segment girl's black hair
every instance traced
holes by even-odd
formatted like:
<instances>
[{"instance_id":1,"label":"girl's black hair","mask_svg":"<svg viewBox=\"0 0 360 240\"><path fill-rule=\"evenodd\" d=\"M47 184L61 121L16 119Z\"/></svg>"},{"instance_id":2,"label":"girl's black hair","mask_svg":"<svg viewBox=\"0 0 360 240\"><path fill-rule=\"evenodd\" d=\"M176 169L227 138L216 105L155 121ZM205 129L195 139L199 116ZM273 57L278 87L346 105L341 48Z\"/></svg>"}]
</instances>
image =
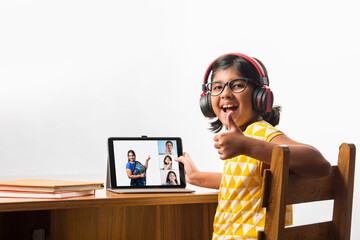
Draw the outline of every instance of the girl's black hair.
<instances>
[{"instance_id":1,"label":"girl's black hair","mask_svg":"<svg viewBox=\"0 0 360 240\"><path fill-rule=\"evenodd\" d=\"M261 87L260 82L260 75L258 71L254 65L249 61L241 56L233 55L225 55L214 62L212 66L212 70L211 81L212 81L214 74L219 70L225 70L234 67L242 77L251 79L256 83L250 82L249 83L254 85L254 88ZM275 126L279 123L280 119L280 115L281 107L279 106L274 106L270 113L264 112L259 113L263 118L263 119L269 123L273 126ZM211 127L208 129L216 133L220 131L223 127L222 123L216 116L215 121L210 122ZM264 71L266 77L268 77L267 70L263 64L260 60L256 59L256 61L260 64Z\"/></svg>"},{"instance_id":2,"label":"girl's black hair","mask_svg":"<svg viewBox=\"0 0 360 240\"><path fill-rule=\"evenodd\" d=\"M136 160L136 155L134 151L135 150L129 150L127 154L127 156L130 154L128 153L133 153L133 154ZM129 158L128 156L128 162L130 161Z\"/></svg>"}]
</instances>

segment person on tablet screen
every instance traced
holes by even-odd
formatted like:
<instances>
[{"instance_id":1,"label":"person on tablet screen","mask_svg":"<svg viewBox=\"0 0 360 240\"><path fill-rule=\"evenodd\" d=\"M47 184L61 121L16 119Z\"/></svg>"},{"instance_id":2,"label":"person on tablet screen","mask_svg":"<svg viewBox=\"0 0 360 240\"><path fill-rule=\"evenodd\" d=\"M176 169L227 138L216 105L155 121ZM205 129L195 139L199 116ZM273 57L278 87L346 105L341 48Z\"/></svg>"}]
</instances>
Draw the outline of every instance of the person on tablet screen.
<instances>
[{"instance_id":1,"label":"person on tablet screen","mask_svg":"<svg viewBox=\"0 0 360 240\"><path fill-rule=\"evenodd\" d=\"M164 165L163 170L168 170L172 169L172 158L168 155L166 155L164 159Z\"/></svg>"},{"instance_id":2,"label":"person on tablet screen","mask_svg":"<svg viewBox=\"0 0 360 240\"><path fill-rule=\"evenodd\" d=\"M164 151L164 155L175 155L175 151L173 149L173 143L171 141L167 141L166 143L166 147Z\"/></svg>"},{"instance_id":3,"label":"person on tablet screen","mask_svg":"<svg viewBox=\"0 0 360 240\"><path fill-rule=\"evenodd\" d=\"M167 175L166 181L166 185L179 185L177 180L176 173L173 171L169 171Z\"/></svg>"},{"instance_id":4,"label":"person on tablet screen","mask_svg":"<svg viewBox=\"0 0 360 240\"><path fill-rule=\"evenodd\" d=\"M131 186L145 186L146 184L146 171L148 167L148 163L150 159L149 155L145 161L145 165L144 165L138 161L136 161L136 155L134 151L129 149L128 154L128 162L126 166L127 177L128 176L130 180L131 178L130 185Z\"/></svg>"}]
</instances>

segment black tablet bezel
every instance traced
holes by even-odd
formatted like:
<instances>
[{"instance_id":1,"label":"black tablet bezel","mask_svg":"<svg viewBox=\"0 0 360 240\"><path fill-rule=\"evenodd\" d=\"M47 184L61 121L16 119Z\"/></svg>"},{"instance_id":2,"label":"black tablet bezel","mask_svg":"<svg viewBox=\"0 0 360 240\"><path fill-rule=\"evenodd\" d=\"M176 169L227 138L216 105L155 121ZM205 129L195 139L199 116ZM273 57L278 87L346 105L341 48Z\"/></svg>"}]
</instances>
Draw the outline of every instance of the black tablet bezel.
<instances>
[{"instance_id":1,"label":"black tablet bezel","mask_svg":"<svg viewBox=\"0 0 360 240\"><path fill-rule=\"evenodd\" d=\"M162 141L167 140L176 141L177 150L178 156L183 156L182 141L180 137L109 137L108 140L108 152L109 162L110 178L111 188L116 189L124 189L147 188L185 188L186 186L185 176L185 172L183 164L179 162L180 185L158 185L136 186L117 186L115 166L114 147L114 141Z\"/></svg>"}]
</instances>

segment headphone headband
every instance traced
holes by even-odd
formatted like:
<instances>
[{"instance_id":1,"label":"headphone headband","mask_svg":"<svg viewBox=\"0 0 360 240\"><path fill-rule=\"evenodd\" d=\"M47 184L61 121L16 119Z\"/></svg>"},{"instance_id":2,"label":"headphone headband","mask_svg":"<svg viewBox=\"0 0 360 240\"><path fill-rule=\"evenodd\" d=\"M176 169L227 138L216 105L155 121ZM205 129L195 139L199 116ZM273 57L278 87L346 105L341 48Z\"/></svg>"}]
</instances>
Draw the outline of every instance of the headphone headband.
<instances>
[{"instance_id":1,"label":"headphone headband","mask_svg":"<svg viewBox=\"0 0 360 240\"><path fill-rule=\"evenodd\" d=\"M206 84L209 76L212 70L212 67L215 62L219 59L225 56L232 55L242 57L250 62L257 70L260 76L260 84L263 85L269 86L269 82L267 77L265 76L265 72L262 67L255 59L244 54L238 53L227 53L229 54L224 54L220 56L213 61L211 63L208 67L205 73L204 78L204 84Z\"/></svg>"}]
</instances>

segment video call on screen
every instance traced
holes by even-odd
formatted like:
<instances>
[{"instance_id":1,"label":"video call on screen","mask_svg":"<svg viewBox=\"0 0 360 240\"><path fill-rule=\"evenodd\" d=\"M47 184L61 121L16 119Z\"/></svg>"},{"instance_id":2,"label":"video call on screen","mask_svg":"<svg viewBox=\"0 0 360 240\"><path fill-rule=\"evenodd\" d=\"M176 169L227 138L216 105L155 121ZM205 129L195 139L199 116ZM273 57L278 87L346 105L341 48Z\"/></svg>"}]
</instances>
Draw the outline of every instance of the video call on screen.
<instances>
[{"instance_id":1,"label":"video call on screen","mask_svg":"<svg viewBox=\"0 0 360 240\"><path fill-rule=\"evenodd\" d=\"M128 140L118 140L113 142L114 152L114 158L116 178L116 183L118 187L139 185L144 186L175 185L180 185L179 163L174 160L178 156L176 140ZM128 175L129 173L134 176L140 175L140 174L145 172L145 178L141 178L140 180L130 179ZM131 157L135 152L135 156L130 162ZM147 163L147 168L145 168L146 164L146 160L150 157ZM136 161L136 170L134 167L134 161Z\"/></svg>"}]
</instances>

